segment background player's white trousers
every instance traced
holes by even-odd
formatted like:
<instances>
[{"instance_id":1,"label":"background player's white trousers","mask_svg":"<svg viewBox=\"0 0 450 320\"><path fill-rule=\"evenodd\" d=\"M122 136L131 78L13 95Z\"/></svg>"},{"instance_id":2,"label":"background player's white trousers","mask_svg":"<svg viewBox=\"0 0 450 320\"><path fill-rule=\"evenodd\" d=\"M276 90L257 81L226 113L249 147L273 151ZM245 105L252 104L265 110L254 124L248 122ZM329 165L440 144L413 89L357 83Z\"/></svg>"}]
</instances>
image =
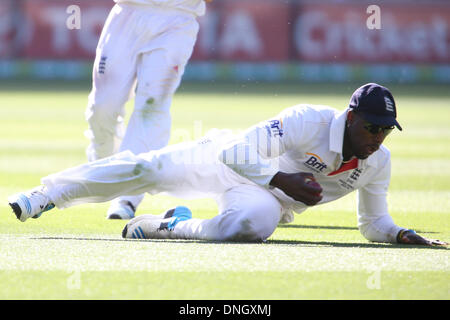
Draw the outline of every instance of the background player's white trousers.
<instances>
[{"instance_id":1,"label":"background player's white trousers","mask_svg":"<svg viewBox=\"0 0 450 320\"><path fill-rule=\"evenodd\" d=\"M77 204L89 202L104 202L121 195L134 195L146 192L153 194L161 193L186 198L199 198L212 197L218 202L219 214L211 219L193 219L179 223L174 231L176 236L182 238L217 240L244 240L253 241L266 239L274 232L282 213L282 207L278 200L267 190L248 181L236 174L230 174L230 169L223 164L208 158L215 155L212 144L200 144L196 142L189 142L138 155L126 151L107 158L81 165L44 178L42 182L47 186L49 196L58 208L64 208ZM195 159L199 155L207 155L199 158L200 162Z\"/></svg>"},{"instance_id":2,"label":"background player's white trousers","mask_svg":"<svg viewBox=\"0 0 450 320\"><path fill-rule=\"evenodd\" d=\"M111 11L103 29L97 48L93 71L93 86L89 98L86 116L89 127L85 135L91 140L87 150L88 160L92 161L107 157L119 151L130 150L136 154L164 147L169 141L171 125L170 108L172 97L180 83L185 67L192 53L198 30L198 24L194 15L180 10L160 8L149 5L122 4L114 6ZM126 129L124 128L125 104L135 94L134 109Z\"/></svg>"}]
</instances>

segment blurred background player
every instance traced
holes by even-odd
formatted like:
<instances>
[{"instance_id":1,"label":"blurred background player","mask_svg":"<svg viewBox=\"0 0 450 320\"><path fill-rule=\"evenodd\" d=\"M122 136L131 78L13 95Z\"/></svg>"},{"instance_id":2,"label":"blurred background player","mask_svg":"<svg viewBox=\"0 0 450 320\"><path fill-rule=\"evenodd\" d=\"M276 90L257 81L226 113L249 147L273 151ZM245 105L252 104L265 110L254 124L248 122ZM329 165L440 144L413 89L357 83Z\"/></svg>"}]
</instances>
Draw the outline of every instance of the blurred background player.
<instances>
[{"instance_id":1,"label":"blurred background player","mask_svg":"<svg viewBox=\"0 0 450 320\"><path fill-rule=\"evenodd\" d=\"M180 83L186 65L192 53L199 28L197 18L205 13L205 3L213 0L113 0L117 3L112 9L103 28L97 48L93 71L93 79L92 90L89 96L86 117L89 127L85 135L91 140L87 150L88 161L93 161L109 156L119 151L129 150L136 154L162 148L167 145L170 137L171 123L170 109L172 97ZM108 219L128 219L133 218L137 207L145 195L130 196L114 199L107 213ZM125 103L135 95L134 109L126 129L124 125Z\"/></svg>"}]
</instances>

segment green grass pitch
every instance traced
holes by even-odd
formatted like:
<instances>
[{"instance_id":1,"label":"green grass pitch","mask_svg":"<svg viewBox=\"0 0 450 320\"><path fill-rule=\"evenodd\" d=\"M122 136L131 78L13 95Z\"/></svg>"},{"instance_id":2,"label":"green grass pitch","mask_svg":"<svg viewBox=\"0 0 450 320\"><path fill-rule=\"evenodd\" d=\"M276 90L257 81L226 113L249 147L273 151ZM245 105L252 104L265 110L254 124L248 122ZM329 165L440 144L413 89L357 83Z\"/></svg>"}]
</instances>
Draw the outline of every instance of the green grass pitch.
<instances>
[{"instance_id":1,"label":"green grass pitch","mask_svg":"<svg viewBox=\"0 0 450 320\"><path fill-rule=\"evenodd\" d=\"M65 210L54 210L37 219L31 219L24 223L17 220L7 205L6 196L38 185L43 176L86 161L85 150L88 141L82 134L87 127L84 114L90 84L43 82L0 82L0 247L0 299L450 299L449 249L372 243L365 240L356 227L356 201L354 193L332 204L315 207L297 216L292 224L280 225L266 244L242 244L175 240L161 241L138 241L120 239L124 221L107 221L104 216L109 204L89 204ZM450 91L444 86L391 85L398 106L399 120L405 131L392 133L385 143L392 152L392 178L389 197L391 215L398 225L414 229L426 236L450 242ZM173 126L171 143L198 138L211 128L231 128L237 132L290 106L300 103L326 104L341 109L345 108L353 91L359 84L326 85L312 84L183 84L174 99L172 108ZM194 216L206 218L216 214L217 206L211 199L185 200L159 196L147 196L137 213L159 213L175 205L184 204L192 208ZM132 109L131 101L127 106L128 117Z\"/></svg>"}]
</instances>

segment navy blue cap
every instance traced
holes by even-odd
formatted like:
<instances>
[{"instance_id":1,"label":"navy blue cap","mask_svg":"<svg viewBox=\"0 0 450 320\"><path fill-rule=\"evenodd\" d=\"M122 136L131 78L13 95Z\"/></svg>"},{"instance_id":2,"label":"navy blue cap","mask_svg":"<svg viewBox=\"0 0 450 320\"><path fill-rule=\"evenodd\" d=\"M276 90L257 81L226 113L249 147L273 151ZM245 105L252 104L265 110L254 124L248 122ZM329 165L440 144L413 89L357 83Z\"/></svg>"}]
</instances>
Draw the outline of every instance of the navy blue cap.
<instances>
[{"instance_id":1,"label":"navy blue cap","mask_svg":"<svg viewBox=\"0 0 450 320\"><path fill-rule=\"evenodd\" d=\"M373 124L383 126L396 126L399 130L403 130L395 118L397 117L395 101L390 91L386 88L375 83L368 83L355 90L350 100L349 108L362 115L365 120Z\"/></svg>"}]
</instances>

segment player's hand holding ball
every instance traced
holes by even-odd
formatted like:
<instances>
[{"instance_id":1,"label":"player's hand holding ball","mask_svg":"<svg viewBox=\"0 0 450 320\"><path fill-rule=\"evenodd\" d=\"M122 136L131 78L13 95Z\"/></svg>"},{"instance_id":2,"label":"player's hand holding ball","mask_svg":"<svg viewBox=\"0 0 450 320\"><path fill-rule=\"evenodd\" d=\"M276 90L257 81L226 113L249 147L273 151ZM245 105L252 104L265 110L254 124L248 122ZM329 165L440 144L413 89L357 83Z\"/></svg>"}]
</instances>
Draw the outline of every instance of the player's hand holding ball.
<instances>
[{"instance_id":1,"label":"player's hand holding ball","mask_svg":"<svg viewBox=\"0 0 450 320\"><path fill-rule=\"evenodd\" d=\"M306 184L312 188L316 189L314 190L316 191L312 190L312 191L314 195L322 197L321 196L322 188L320 184L313 178L306 181Z\"/></svg>"},{"instance_id":2,"label":"player's hand holding ball","mask_svg":"<svg viewBox=\"0 0 450 320\"><path fill-rule=\"evenodd\" d=\"M323 196L321 194L323 190L319 183L318 184L314 177L311 173L300 172L291 174L280 172L278 172L273 178L270 183L270 185L280 189L287 195L294 199L294 200L302 202L309 206L315 205L322 200Z\"/></svg>"}]
</instances>

